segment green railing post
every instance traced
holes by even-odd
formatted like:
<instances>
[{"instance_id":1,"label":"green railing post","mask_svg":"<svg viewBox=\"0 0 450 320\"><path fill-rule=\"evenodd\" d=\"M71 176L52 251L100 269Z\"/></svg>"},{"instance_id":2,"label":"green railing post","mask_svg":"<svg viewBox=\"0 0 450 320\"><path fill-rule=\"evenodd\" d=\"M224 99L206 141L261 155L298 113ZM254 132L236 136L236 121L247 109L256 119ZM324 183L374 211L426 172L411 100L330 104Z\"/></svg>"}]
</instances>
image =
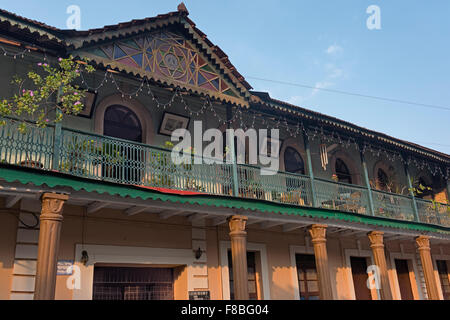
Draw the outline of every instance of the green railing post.
<instances>
[{"instance_id":1,"label":"green railing post","mask_svg":"<svg viewBox=\"0 0 450 320\"><path fill-rule=\"evenodd\" d=\"M303 135L304 143L307 159L308 174L310 178L311 189L312 201L312 205L313 207L317 207L316 191L315 186L313 170L312 163L310 147L308 136L307 136L305 132Z\"/></svg>"},{"instance_id":2,"label":"green railing post","mask_svg":"<svg viewBox=\"0 0 450 320\"><path fill-rule=\"evenodd\" d=\"M404 169L407 180L408 190L409 190L410 196L412 199L412 206L416 222L420 222L420 218L419 216L417 204L416 202L412 184L411 177L409 171L408 165L405 156L404 159Z\"/></svg>"},{"instance_id":3,"label":"green railing post","mask_svg":"<svg viewBox=\"0 0 450 320\"><path fill-rule=\"evenodd\" d=\"M239 189L238 170L236 160L235 151L234 134L232 134L231 130L227 132L227 141L230 141L230 150L227 151L232 153L231 154L232 170L233 184L233 196L238 197L239 195ZM232 129L231 127L232 113L232 107L231 105L227 105L226 113L227 117L227 129Z\"/></svg>"},{"instance_id":4,"label":"green railing post","mask_svg":"<svg viewBox=\"0 0 450 320\"><path fill-rule=\"evenodd\" d=\"M367 164L365 158L362 148L360 146L360 156L363 172L364 180L366 187L368 191L369 211L372 216L375 216L374 204L370 182L368 174Z\"/></svg>"},{"instance_id":5,"label":"green railing post","mask_svg":"<svg viewBox=\"0 0 450 320\"><path fill-rule=\"evenodd\" d=\"M52 165L52 169L56 171L59 170L60 154L61 143L62 133L62 127L60 123L56 123L54 127L53 146L53 154Z\"/></svg>"}]
</instances>

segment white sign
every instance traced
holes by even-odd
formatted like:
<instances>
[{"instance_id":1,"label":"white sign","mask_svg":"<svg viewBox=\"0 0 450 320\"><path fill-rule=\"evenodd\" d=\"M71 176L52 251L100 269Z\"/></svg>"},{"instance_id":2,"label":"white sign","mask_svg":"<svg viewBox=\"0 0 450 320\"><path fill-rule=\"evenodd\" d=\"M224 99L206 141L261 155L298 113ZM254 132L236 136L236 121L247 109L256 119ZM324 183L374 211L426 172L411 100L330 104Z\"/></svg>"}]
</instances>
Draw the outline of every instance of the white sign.
<instances>
[{"instance_id":1,"label":"white sign","mask_svg":"<svg viewBox=\"0 0 450 320\"><path fill-rule=\"evenodd\" d=\"M59 260L57 264L57 275L72 275L73 269L72 267L74 262L73 260Z\"/></svg>"}]
</instances>

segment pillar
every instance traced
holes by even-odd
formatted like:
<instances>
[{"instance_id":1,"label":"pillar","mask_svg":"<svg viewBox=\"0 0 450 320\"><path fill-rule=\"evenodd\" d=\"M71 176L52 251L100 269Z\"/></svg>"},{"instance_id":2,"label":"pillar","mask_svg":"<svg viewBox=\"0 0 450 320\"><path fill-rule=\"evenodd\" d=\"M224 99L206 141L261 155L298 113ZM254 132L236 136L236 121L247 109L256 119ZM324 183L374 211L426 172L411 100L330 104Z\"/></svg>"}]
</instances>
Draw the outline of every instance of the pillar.
<instances>
[{"instance_id":1,"label":"pillar","mask_svg":"<svg viewBox=\"0 0 450 320\"><path fill-rule=\"evenodd\" d=\"M233 216L228 219L230 231L232 260L233 272L234 286L235 300L249 300L248 285L247 255L247 238L246 225L248 218L244 216Z\"/></svg>"},{"instance_id":2,"label":"pillar","mask_svg":"<svg viewBox=\"0 0 450 320\"><path fill-rule=\"evenodd\" d=\"M392 300L392 295L388 275L387 264L386 262L383 238L384 233L379 231L373 231L368 234L368 238L369 238L373 254L375 264L378 268L381 289L379 291L381 300Z\"/></svg>"},{"instance_id":3,"label":"pillar","mask_svg":"<svg viewBox=\"0 0 450 320\"><path fill-rule=\"evenodd\" d=\"M333 296L331 284L331 280L329 271L327 250L326 245L326 233L327 225L318 225L312 225L309 230L312 240L315 255L316 267L318 275L320 295L320 300L332 300Z\"/></svg>"},{"instance_id":4,"label":"pillar","mask_svg":"<svg viewBox=\"0 0 450 320\"><path fill-rule=\"evenodd\" d=\"M63 204L68 199L68 195L52 193L44 193L41 199L42 205L40 219L40 226L37 263L36 272L34 300L53 300L55 297L57 259L59 244L61 225L63 219L62 212Z\"/></svg>"},{"instance_id":5,"label":"pillar","mask_svg":"<svg viewBox=\"0 0 450 320\"><path fill-rule=\"evenodd\" d=\"M429 236L420 236L416 238L416 244L417 244L421 260L425 281L427 289L428 295L429 300L440 300L436 279L434 274L434 270L432 262L430 245Z\"/></svg>"}]
</instances>

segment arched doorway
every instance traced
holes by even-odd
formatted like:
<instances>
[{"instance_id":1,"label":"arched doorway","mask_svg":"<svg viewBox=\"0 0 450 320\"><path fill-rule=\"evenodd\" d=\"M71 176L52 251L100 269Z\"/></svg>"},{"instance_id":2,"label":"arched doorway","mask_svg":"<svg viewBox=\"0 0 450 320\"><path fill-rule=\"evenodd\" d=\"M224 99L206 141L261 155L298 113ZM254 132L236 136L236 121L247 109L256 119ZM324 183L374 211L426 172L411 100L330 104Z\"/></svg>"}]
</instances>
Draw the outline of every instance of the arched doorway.
<instances>
[{"instance_id":1,"label":"arched doorway","mask_svg":"<svg viewBox=\"0 0 450 320\"><path fill-rule=\"evenodd\" d=\"M305 173L305 169L304 162L299 152L292 147L287 147L284 153L284 159L285 171L291 173L301 174L304 175Z\"/></svg>"},{"instance_id":2,"label":"arched doorway","mask_svg":"<svg viewBox=\"0 0 450 320\"><path fill-rule=\"evenodd\" d=\"M104 135L119 138L136 142L142 142L142 127L138 117L133 111L126 107L119 105L112 105L106 109L104 117Z\"/></svg>"},{"instance_id":3,"label":"arched doorway","mask_svg":"<svg viewBox=\"0 0 450 320\"><path fill-rule=\"evenodd\" d=\"M347 165L341 158L337 158L336 160L335 167L335 173L337 176L339 182L347 183L348 184L352 184L352 177Z\"/></svg>"},{"instance_id":4,"label":"arched doorway","mask_svg":"<svg viewBox=\"0 0 450 320\"><path fill-rule=\"evenodd\" d=\"M388 189L389 183L389 179L387 174L382 168L378 168L377 175L377 186L378 190L380 190L388 192L390 190Z\"/></svg>"},{"instance_id":5,"label":"arched doorway","mask_svg":"<svg viewBox=\"0 0 450 320\"><path fill-rule=\"evenodd\" d=\"M130 143L126 144L114 142L104 142L102 149L102 177L117 182L132 184L140 184L143 173L142 170L144 162L144 149L139 145ZM138 117L133 111L126 107L121 105L110 105L105 111L103 123L103 135L123 139L128 141L142 143L143 141L143 132L141 123Z\"/></svg>"}]
</instances>

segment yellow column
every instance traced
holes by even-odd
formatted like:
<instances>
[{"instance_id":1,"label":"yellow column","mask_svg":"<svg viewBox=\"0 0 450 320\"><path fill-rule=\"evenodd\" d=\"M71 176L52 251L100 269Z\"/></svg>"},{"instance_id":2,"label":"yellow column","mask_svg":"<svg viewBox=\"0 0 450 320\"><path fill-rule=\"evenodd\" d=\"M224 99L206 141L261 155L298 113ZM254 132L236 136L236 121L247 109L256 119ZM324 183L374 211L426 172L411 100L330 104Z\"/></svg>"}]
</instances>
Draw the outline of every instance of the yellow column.
<instances>
[{"instance_id":1,"label":"yellow column","mask_svg":"<svg viewBox=\"0 0 450 320\"><path fill-rule=\"evenodd\" d=\"M436 279L434 274L434 270L431 257L431 253L429 237L425 236L420 236L416 238L416 242L420 255L426 286L429 300L440 300Z\"/></svg>"},{"instance_id":2,"label":"yellow column","mask_svg":"<svg viewBox=\"0 0 450 320\"><path fill-rule=\"evenodd\" d=\"M53 300L55 296L57 257L59 246L60 231L63 218L62 213L63 204L68 199L67 195L51 193L44 193L41 199L42 206L40 218L40 226L37 263L36 272L34 300Z\"/></svg>"},{"instance_id":3,"label":"yellow column","mask_svg":"<svg viewBox=\"0 0 450 320\"><path fill-rule=\"evenodd\" d=\"M312 225L309 230L312 240L315 255L316 267L318 275L320 294L320 300L332 300L333 296L330 276L328 264L328 258L326 244L326 233L327 225L318 225Z\"/></svg>"},{"instance_id":4,"label":"yellow column","mask_svg":"<svg viewBox=\"0 0 450 320\"><path fill-rule=\"evenodd\" d=\"M384 247L383 238L384 233L379 231L374 231L367 234L370 241L374 259L375 264L378 268L378 269L381 285L380 291L380 296L381 300L392 300L392 295L389 282L387 266Z\"/></svg>"},{"instance_id":5,"label":"yellow column","mask_svg":"<svg viewBox=\"0 0 450 320\"><path fill-rule=\"evenodd\" d=\"M244 216L233 216L228 219L230 231L232 260L233 271L234 287L235 300L249 300L248 285L247 255L247 240L246 223L248 218Z\"/></svg>"}]
</instances>

